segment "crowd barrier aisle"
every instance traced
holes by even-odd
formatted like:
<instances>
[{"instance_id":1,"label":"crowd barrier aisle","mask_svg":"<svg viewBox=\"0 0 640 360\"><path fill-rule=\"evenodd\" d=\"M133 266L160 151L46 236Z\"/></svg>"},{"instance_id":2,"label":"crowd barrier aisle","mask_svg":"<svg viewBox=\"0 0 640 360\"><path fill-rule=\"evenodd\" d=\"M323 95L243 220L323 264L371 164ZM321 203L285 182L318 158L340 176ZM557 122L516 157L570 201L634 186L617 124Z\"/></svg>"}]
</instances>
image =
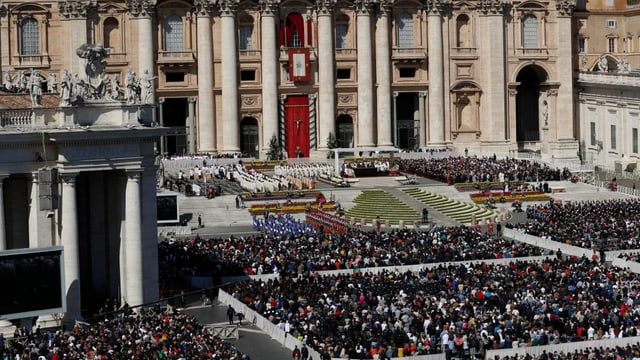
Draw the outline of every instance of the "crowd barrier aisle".
<instances>
[{"instance_id":1,"label":"crowd barrier aisle","mask_svg":"<svg viewBox=\"0 0 640 360\"><path fill-rule=\"evenodd\" d=\"M619 258L615 256L611 256L612 261L612 265L615 266L625 269L627 269L635 273L640 273L640 263L639 263L635 261L630 261ZM607 256L609 256L609 253L607 253Z\"/></svg>"},{"instance_id":2,"label":"crowd barrier aisle","mask_svg":"<svg viewBox=\"0 0 640 360\"><path fill-rule=\"evenodd\" d=\"M569 255L578 257L585 256L589 258L593 255L593 250L570 245L547 239L542 238L528 234L515 229L504 228L503 231L503 236L514 240L528 244L546 249L550 251L554 251L560 250L565 255Z\"/></svg>"},{"instance_id":3,"label":"crowd barrier aisle","mask_svg":"<svg viewBox=\"0 0 640 360\"><path fill-rule=\"evenodd\" d=\"M488 350L485 356L485 359L494 359L497 355L501 358L508 356L513 356L529 354L536 356L541 355L545 350L547 354L552 354L555 352L562 352L566 353L571 352L589 347L608 348L614 348L617 346L623 346L637 344L640 340L640 336L628 337L622 338L587 341L583 341L550 345L540 346L522 347L507 349Z\"/></svg>"},{"instance_id":4,"label":"crowd barrier aisle","mask_svg":"<svg viewBox=\"0 0 640 360\"><path fill-rule=\"evenodd\" d=\"M289 336L275 324L274 324L237 299L233 298L230 294L221 289L218 295L218 300L226 306L229 304L238 312L244 314L244 320L248 321L272 338L277 341L285 347L292 350L297 346L300 348L304 345L302 342L293 336ZM402 359L427 360L441 360L445 359L445 353L439 354L403 357ZM310 359L320 359L320 354L311 347L308 346ZM399 358L391 358L394 359L401 359Z\"/></svg>"}]
</instances>

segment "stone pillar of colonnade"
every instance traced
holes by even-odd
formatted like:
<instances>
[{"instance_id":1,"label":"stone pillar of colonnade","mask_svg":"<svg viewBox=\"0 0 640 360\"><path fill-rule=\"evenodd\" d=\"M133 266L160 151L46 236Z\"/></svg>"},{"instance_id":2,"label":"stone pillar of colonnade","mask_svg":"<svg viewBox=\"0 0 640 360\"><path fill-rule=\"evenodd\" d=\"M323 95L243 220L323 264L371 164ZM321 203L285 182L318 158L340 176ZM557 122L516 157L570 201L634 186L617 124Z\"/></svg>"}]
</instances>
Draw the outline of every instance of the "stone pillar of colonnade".
<instances>
[{"instance_id":1,"label":"stone pillar of colonnade","mask_svg":"<svg viewBox=\"0 0 640 360\"><path fill-rule=\"evenodd\" d=\"M391 87L391 66L390 61L391 57L390 48L390 16L393 4L391 0L382 0L379 3L375 34L376 42L376 54L375 58L376 64L376 81L377 85L376 102L377 146L391 146L392 142Z\"/></svg>"},{"instance_id":2,"label":"stone pillar of colonnade","mask_svg":"<svg viewBox=\"0 0 640 360\"><path fill-rule=\"evenodd\" d=\"M143 277L144 267L143 269L142 234L141 193L141 170L127 171L127 180L125 192L125 238L124 240L126 271L120 275L125 277L126 289L126 302L131 306L135 306L143 304L144 300Z\"/></svg>"},{"instance_id":3,"label":"stone pillar of colonnade","mask_svg":"<svg viewBox=\"0 0 640 360\"><path fill-rule=\"evenodd\" d=\"M277 136L278 132L278 56L276 26L276 17L278 13L278 7L279 1L275 0L260 1L261 11L261 25L262 45L261 49L262 81L262 108L263 112L262 141L262 154L268 153L270 141L273 136Z\"/></svg>"},{"instance_id":4,"label":"stone pillar of colonnade","mask_svg":"<svg viewBox=\"0 0 640 360\"><path fill-rule=\"evenodd\" d=\"M197 116L198 129L197 140L195 140L195 134L189 134L190 142L197 142L198 151L203 152L212 152L217 150L216 131L215 104L215 100L213 92L214 80L213 53L213 44L211 19L214 9L214 3L210 0L195 0L194 5L194 9L196 16L197 40L198 92L198 99L197 103L198 107Z\"/></svg>"},{"instance_id":5,"label":"stone pillar of colonnade","mask_svg":"<svg viewBox=\"0 0 640 360\"><path fill-rule=\"evenodd\" d=\"M432 0L427 3L428 21L428 55L429 97L428 101L429 145L439 145L445 143L444 94L444 70L442 22L442 15L447 9L447 2L442 0Z\"/></svg>"},{"instance_id":6,"label":"stone pillar of colonnade","mask_svg":"<svg viewBox=\"0 0 640 360\"><path fill-rule=\"evenodd\" d=\"M357 100L358 98L357 109L358 113L357 126L358 141L357 146L362 147L374 146L374 136L373 111L374 107L373 98L373 70L372 47L371 18L374 2L370 0L357 0L353 3L356 7L357 43L357 75L358 81Z\"/></svg>"},{"instance_id":7,"label":"stone pillar of colonnade","mask_svg":"<svg viewBox=\"0 0 640 360\"><path fill-rule=\"evenodd\" d=\"M81 287L79 234L78 229L77 198L76 189L77 173L61 173L62 187L61 197L60 234L61 243L64 248L64 268L66 292L66 310L63 321L66 325L73 325L76 320L81 319Z\"/></svg>"},{"instance_id":8,"label":"stone pillar of colonnade","mask_svg":"<svg viewBox=\"0 0 640 360\"><path fill-rule=\"evenodd\" d=\"M221 47L225 50L221 52L222 56L222 116L224 124L223 128L222 151L229 153L240 152L239 141L238 77L237 71L238 61L236 38L236 13L238 4L238 0L222 0L217 3L220 5L219 11L221 19Z\"/></svg>"},{"instance_id":9,"label":"stone pillar of colonnade","mask_svg":"<svg viewBox=\"0 0 640 360\"><path fill-rule=\"evenodd\" d=\"M58 4L58 9L61 16L63 26L66 28L67 39L60 43L64 44L65 49L61 52L63 56L63 64L70 64L68 70L73 74L79 74L82 78L85 74L84 59L77 56L76 51L80 46L88 43L87 22L87 14L93 5L89 2L71 1L60 1Z\"/></svg>"},{"instance_id":10,"label":"stone pillar of colonnade","mask_svg":"<svg viewBox=\"0 0 640 360\"><path fill-rule=\"evenodd\" d=\"M335 51L333 35L334 34L333 21L333 12L335 4L335 0L316 1L318 22L318 52L319 100L319 130L317 138L320 150L327 150L327 141L330 132L335 132L335 61L334 59Z\"/></svg>"}]
</instances>

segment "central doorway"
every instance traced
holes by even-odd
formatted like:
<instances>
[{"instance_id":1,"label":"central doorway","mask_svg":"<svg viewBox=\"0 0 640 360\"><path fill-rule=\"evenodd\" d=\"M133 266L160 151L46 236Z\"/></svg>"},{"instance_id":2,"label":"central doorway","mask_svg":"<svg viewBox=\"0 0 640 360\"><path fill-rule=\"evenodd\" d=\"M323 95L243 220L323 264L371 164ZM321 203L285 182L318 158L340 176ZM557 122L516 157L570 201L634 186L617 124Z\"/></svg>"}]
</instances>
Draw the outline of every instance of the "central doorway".
<instances>
[{"instance_id":1,"label":"central doorway","mask_svg":"<svg viewBox=\"0 0 640 360\"><path fill-rule=\"evenodd\" d=\"M540 98L541 83L545 81L547 77L545 71L539 67L534 65L530 65L523 68L518 74L516 81L520 83L517 87L516 102L516 141L520 143L540 141L539 96Z\"/></svg>"},{"instance_id":2,"label":"central doorway","mask_svg":"<svg viewBox=\"0 0 640 360\"><path fill-rule=\"evenodd\" d=\"M285 121L286 143L286 150L288 158L304 158L309 156L310 147L309 126L309 100L307 95L288 95L285 101Z\"/></svg>"},{"instance_id":3,"label":"central doorway","mask_svg":"<svg viewBox=\"0 0 640 360\"><path fill-rule=\"evenodd\" d=\"M187 125L188 111L188 105L187 98L165 98L164 103L162 107L163 125L171 129L170 135L165 136L165 153L170 155L179 154L184 154L188 153L188 138L185 130Z\"/></svg>"},{"instance_id":4,"label":"central doorway","mask_svg":"<svg viewBox=\"0 0 640 360\"><path fill-rule=\"evenodd\" d=\"M418 92L402 92L397 95L395 102L396 128L396 139L395 144L398 148L408 150L418 149L420 142L420 128L419 105Z\"/></svg>"}]
</instances>

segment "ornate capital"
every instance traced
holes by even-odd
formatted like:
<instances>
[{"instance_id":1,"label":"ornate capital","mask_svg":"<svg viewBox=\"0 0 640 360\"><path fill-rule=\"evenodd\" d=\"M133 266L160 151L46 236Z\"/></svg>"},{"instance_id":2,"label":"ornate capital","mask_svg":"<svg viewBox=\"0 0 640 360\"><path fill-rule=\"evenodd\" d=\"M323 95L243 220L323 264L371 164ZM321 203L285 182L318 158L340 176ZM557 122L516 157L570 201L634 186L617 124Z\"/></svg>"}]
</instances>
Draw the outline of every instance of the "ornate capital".
<instances>
[{"instance_id":1,"label":"ornate capital","mask_svg":"<svg viewBox=\"0 0 640 360\"><path fill-rule=\"evenodd\" d=\"M58 4L59 11L62 17L69 19L69 18L73 19L86 18L89 13L97 7L96 1L92 0L87 1L77 0L67 0L65 1L60 1Z\"/></svg>"},{"instance_id":2,"label":"ornate capital","mask_svg":"<svg viewBox=\"0 0 640 360\"><path fill-rule=\"evenodd\" d=\"M259 0L258 5L259 3L260 10L262 15L265 16L275 16L277 13L280 4L280 0Z\"/></svg>"},{"instance_id":3,"label":"ornate capital","mask_svg":"<svg viewBox=\"0 0 640 360\"><path fill-rule=\"evenodd\" d=\"M6 6L2 4L1 6L0 4L0 18L7 16L8 12L8 10Z\"/></svg>"},{"instance_id":4,"label":"ornate capital","mask_svg":"<svg viewBox=\"0 0 640 360\"><path fill-rule=\"evenodd\" d=\"M355 8L357 15L370 15L373 9L374 3L372 0L355 0L354 3Z\"/></svg>"},{"instance_id":5,"label":"ornate capital","mask_svg":"<svg viewBox=\"0 0 640 360\"><path fill-rule=\"evenodd\" d=\"M75 186L77 179L78 173L60 173L60 179L62 183L66 185Z\"/></svg>"},{"instance_id":6,"label":"ornate capital","mask_svg":"<svg viewBox=\"0 0 640 360\"><path fill-rule=\"evenodd\" d=\"M557 96L558 94L558 90L556 89L550 89L548 91L547 89L547 94L548 98L550 96Z\"/></svg>"},{"instance_id":7,"label":"ornate capital","mask_svg":"<svg viewBox=\"0 0 640 360\"><path fill-rule=\"evenodd\" d=\"M214 13L215 6L212 0L194 0L194 13L198 16L210 16Z\"/></svg>"},{"instance_id":8,"label":"ornate capital","mask_svg":"<svg viewBox=\"0 0 640 360\"><path fill-rule=\"evenodd\" d=\"M507 8L508 4L505 0L479 0L477 3L477 7L481 14L486 15L503 15Z\"/></svg>"},{"instance_id":9,"label":"ornate capital","mask_svg":"<svg viewBox=\"0 0 640 360\"><path fill-rule=\"evenodd\" d=\"M557 11L560 16L572 16L574 9L576 5L576 0L557 0L556 5L556 9Z\"/></svg>"},{"instance_id":10,"label":"ornate capital","mask_svg":"<svg viewBox=\"0 0 640 360\"><path fill-rule=\"evenodd\" d=\"M126 1L130 15L137 17L147 17L152 15L155 9L156 4L156 0L126 0Z\"/></svg>"},{"instance_id":11,"label":"ornate capital","mask_svg":"<svg viewBox=\"0 0 640 360\"><path fill-rule=\"evenodd\" d=\"M126 174L127 178L128 181L139 182L141 178L142 170L140 169L134 169L132 170L126 170Z\"/></svg>"},{"instance_id":12,"label":"ornate capital","mask_svg":"<svg viewBox=\"0 0 640 360\"><path fill-rule=\"evenodd\" d=\"M219 11L221 16L235 16L239 2L239 0L222 0L220 1L219 2Z\"/></svg>"},{"instance_id":13,"label":"ornate capital","mask_svg":"<svg viewBox=\"0 0 640 360\"><path fill-rule=\"evenodd\" d=\"M515 88L509 88L508 91L509 96L512 96L513 97L517 95L517 89Z\"/></svg>"},{"instance_id":14,"label":"ornate capital","mask_svg":"<svg viewBox=\"0 0 640 360\"><path fill-rule=\"evenodd\" d=\"M449 9L451 5L451 1L449 0L427 0L425 3L425 9L428 15L442 15Z\"/></svg>"},{"instance_id":15,"label":"ornate capital","mask_svg":"<svg viewBox=\"0 0 640 360\"><path fill-rule=\"evenodd\" d=\"M393 8L393 1L391 0L380 0L378 3L379 15L382 16L388 16L390 15Z\"/></svg>"},{"instance_id":16,"label":"ornate capital","mask_svg":"<svg viewBox=\"0 0 640 360\"><path fill-rule=\"evenodd\" d=\"M316 2L316 8L318 15L332 15L336 2L336 0L319 0L317 1Z\"/></svg>"}]
</instances>

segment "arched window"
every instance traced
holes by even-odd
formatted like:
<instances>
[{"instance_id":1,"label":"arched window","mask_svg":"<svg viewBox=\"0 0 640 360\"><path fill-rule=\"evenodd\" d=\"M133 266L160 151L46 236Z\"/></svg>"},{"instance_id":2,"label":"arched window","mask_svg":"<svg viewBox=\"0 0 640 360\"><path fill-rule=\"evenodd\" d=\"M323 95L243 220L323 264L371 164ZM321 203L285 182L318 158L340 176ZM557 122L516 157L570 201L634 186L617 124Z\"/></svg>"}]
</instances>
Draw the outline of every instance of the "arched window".
<instances>
[{"instance_id":1,"label":"arched window","mask_svg":"<svg viewBox=\"0 0 640 360\"><path fill-rule=\"evenodd\" d=\"M414 31L413 20L412 16L408 13L404 12L399 15L397 19L397 33L398 37L397 42L397 46L400 48L410 48L414 47Z\"/></svg>"},{"instance_id":2,"label":"arched window","mask_svg":"<svg viewBox=\"0 0 640 360\"><path fill-rule=\"evenodd\" d=\"M341 15L336 19L335 34L335 45L336 49L344 49L348 48L348 37L349 17L345 15Z\"/></svg>"},{"instance_id":3,"label":"arched window","mask_svg":"<svg viewBox=\"0 0 640 360\"><path fill-rule=\"evenodd\" d=\"M120 34L119 23L117 19L111 17L106 19L103 24L104 42L105 48L111 48L114 53L119 53L121 41Z\"/></svg>"},{"instance_id":4,"label":"arched window","mask_svg":"<svg viewBox=\"0 0 640 360\"><path fill-rule=\"evenodd\" d=\"M249 16L245 16L241 18L239 28L239 50L252 50L253 46L252 38L253 34L254 25L253 24L253 18Z\"/></svg>"},{"instance_id":5,"label":"arched window","mask_svg":"<svg viewBox=\"0 0 640 360\"><path fill-rule=\"evenodd\" d=\"M304 19L300 13L290 13L286 18L286 22L281 23L280 32L280 38L281 44L285 44L286 47L295 48L299 48L304 47L304 38L305 34L304 23Z\"/></svg>"},{"instance_id":6,"label":"arched window","mask_svg":"<svg viewBox=\"0 0 640 360\"><path fill-rule=\"evenodd\" d=\"M457 17L456 22L456 29L457 33L456 40L456 47L461 48L467 48L472 47L471 44L469 17L464 14L462 14Z\"/></svg>"},{"instance_id":7,"label":"arched window","mask_svg":"<svg viewBox=\"0 0 640 360\"><path fill-rule=\"evenodd\" d=\"M523 17L522 24L522 29L523 39L522 37L523 44L523 48L538 48L538 28L537 19L534 15L528 14Z\"/></svg>"},{"instance_id":8,"label":"arched window","mask_svg":"<svg viewBox=\"0 0 640 360\"><path fill-rule=\"evenodd\" d=\"M173 14L166 17L164 21L164 50L176 52L184 50L183 34L184 35L182 18L177 15Z\"/></svg>"},{"instance_id":9,"label":"arched window","mask_svg":"<svg viewBox=\"0 0 640 360\"><path fill-rule=\"evenodd\" d=\"M21 55L40 55L40 42L39 25L38 21L32 18L25 18L21 23L21 47L20 49Z\"/></svg>"}]
</instances>

